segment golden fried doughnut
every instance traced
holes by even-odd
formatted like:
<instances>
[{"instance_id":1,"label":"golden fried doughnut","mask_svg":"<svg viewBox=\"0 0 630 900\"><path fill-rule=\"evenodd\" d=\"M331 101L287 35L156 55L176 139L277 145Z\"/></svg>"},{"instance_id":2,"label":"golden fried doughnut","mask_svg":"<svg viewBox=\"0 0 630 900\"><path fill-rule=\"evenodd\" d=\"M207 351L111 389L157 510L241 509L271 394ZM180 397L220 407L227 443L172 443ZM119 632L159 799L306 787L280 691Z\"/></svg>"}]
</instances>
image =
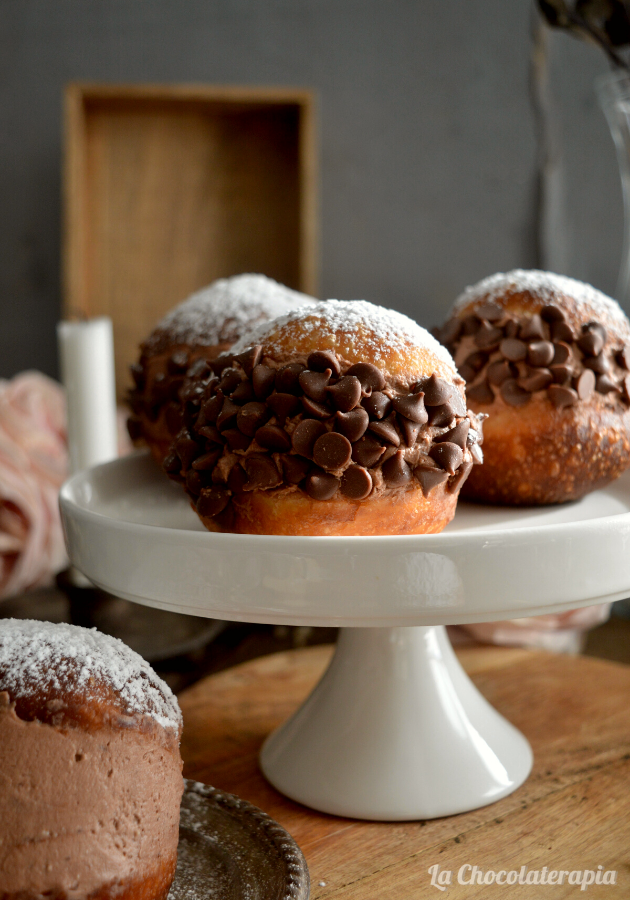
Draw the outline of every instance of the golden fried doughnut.
<instances>
[{"instance_id":1,"label":"golden fried doughnut","mask_svg":"<svg viewBox=\"0 0 630 900\"><path fill-rule=\"evenodd\" d=\"M439 332L440 340L449 348L466 383L468 404L476 412L489 414L484 426L484 465L471 473L462 495L479 501L512 505L547 504L573 500L610 482L630 465L630 324L617 303L585 283L545 272L517 270L509 273L494 275L467 289L456 302L452 315Z\"/></svg>"}]
</instances>

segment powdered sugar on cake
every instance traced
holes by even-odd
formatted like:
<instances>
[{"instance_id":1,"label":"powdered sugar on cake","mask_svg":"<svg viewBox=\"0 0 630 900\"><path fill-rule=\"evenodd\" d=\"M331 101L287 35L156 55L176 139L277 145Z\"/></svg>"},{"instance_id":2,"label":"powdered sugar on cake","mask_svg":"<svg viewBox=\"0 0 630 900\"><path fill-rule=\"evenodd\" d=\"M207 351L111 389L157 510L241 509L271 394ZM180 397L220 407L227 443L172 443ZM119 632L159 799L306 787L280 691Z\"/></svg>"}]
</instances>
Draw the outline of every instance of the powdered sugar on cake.
<instances>
[{"instance_id":1,"label":"powdered sugar on cake","mask_svg":"<svg viewBox=\"0 0 630 900\"><path fill-rule=\"evenodd\" d=\"M92 685L101 681L111 686L118 693L122 705L129 714L147 714L165 728L180 729L182 721L179 706L169 687L160 679L145 660L121 641L98 631L70 625L27 620L5 619L0 622L0 690L8 691L13 699L31 696L43 687L50 686L59 691L70 690L83 692L87 698L96 697Z\"/></svg>"},{"instance_id":2,"label":"powdered sugar on cake","mask_svg":"<svg viewBox=\"0 0 630 900\"><path fill-rule=\"evenodd\" d=\"M218 280L207 287L193 294L164 317L159 323L144 345L145 352L159 352L166 339L169 343L213 346L222 343L232 343L254 324L283 315L293 308L316 302L314 298L290 289L263 275L257 274L244 274Z\"/></svg>"},{"instance_id":3,"label":"powdered sugar on cake","mask_svg":"<svg viewBox=\"0 0 630 900\"><path fill-rule=\"evenodd\" d=\"M413 320L401 313L361 300L348 301L328 300L301 308L255 328L232 347L230 353L237 354L254 345L267 342L274 333L290 322L297 322L305 333L321 331L323 321L327 331L361 336L367 345L372 345L375 360L383 347L403 353L411 346L426 349L435 355L450 368L454 368L453 360L447 350L430 334Z\"/></svg>"},{"instance_id":4,"label":"powdered sugar on cake","mask_svg":"<svg viewBox=\"0 0 630 900\"><path fill-rule=\"evenodd\" d=\"M506 273L497 273L486 278L474 285L467 287L454 303L453 313L456 314L470 304L482 298L490 302L499 302L506 293L526 292L543 303L555 303L558 292L574 299L577 304L605 326L607 321L613 326L627 328L626 316L617 302L590 285L568 277L539 270L525 270L517 269Z\"/></svg>"}]
</instances>

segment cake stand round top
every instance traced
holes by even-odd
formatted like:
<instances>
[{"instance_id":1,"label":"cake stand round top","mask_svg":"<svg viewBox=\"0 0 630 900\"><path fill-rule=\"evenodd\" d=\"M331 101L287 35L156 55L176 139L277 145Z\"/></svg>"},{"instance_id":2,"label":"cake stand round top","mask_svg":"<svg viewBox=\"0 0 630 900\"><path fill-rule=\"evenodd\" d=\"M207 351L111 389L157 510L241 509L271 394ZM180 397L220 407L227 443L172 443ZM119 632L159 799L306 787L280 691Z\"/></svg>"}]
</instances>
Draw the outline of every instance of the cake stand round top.
<instances>
[{"instance_id":1,"label":"cake stand round top","mask_svg":"<svg viewBox=\"0 0 630 900\"><path fill-rule=\"evenodd\" d=\"M183 613L237 621L337 626L382 626L448 624L516 618L620 599L630 594L630 472L608 487L574 503L542 508L509 509L460 503L454 521L439 535L364 537L298 537L207 533L178 485L169 481L144 451L77 474L63 486L59 501L71 562L96 585L126 599Z\"/></svg>"}]
</instances>

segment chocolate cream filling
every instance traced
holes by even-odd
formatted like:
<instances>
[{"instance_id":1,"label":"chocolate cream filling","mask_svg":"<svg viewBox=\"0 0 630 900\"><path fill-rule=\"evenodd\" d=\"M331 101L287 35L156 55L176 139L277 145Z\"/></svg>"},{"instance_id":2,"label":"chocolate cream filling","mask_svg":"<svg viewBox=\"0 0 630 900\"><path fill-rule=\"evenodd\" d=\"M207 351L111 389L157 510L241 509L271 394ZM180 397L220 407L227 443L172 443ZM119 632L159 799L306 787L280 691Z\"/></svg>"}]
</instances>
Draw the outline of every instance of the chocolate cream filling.
<instances>
[{"instance_id":1,"label":"chocolate cream filling","mask_svg":"<svg viewBox=\"0 0 630 900\"><path fill-rule=\"evenodd\" d=\"M317 351L282 364L262 355L258 346L236 357L227 354L214 361L195 360L177 386L182 425L163 464L168 475L183 484L201 517L225 516L233 498L251 491L302 492L313 499L324 501L338 496L357 502L377 494L394 493L418 484L426 497L440 484L449 492L458 492L475 462L482 462L482 417L469 412L457 387L433 374L403 389L371 363L349 364L330 350Z\"/></svg>"},{"instance_id":2,"label":"chocolate cream filling","mask_svg":"<svg viewBox=\"0 0 630 900\"><path fill-rule=\"evenodd\" d=\"M0 823L0 893L18 896L63 896L69 899L88 897L105 885L115 888L155 875L157 866L167 887L174 870L178 837L179 806L183 785L177 742L169 735L162 741L131 728L113 729L106 727L89 732L76 728L61 729L36 721L24 721L17 716L6 692L0 692L0 792L2 796Z\"/></svg>"},{"instance_id":3,"label":"chocolate cream filling","mask_svg":"<svg viewBox=\"0 0 630 900\"><path fill-rule=\"evenodd\" d=\"M449 320L437 335L456 360L459 373L467 383L466 393L469 400L482 405L490 405L500 398L508 406L520 407L530 402L534 395L548 399L555 408L560 409L588 400L595 393L605 397L611 403L620 403L625 409L630 403L630 344L623 345L611 339L602 325L596 322L585 323L578 332L567 321L563 309L553 304L545 305L538 313L526 317L513 315L497 304L489 302L479 306L470 314Z\"/></svg>"}]
</instances>

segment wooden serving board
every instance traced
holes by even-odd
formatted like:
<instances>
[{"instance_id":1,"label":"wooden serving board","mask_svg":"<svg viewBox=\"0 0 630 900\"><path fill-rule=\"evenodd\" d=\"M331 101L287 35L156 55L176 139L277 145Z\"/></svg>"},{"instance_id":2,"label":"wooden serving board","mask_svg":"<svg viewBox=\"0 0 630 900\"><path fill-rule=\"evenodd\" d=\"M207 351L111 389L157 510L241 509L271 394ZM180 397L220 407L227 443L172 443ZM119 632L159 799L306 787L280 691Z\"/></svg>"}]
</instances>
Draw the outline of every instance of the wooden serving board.
<instances>
[{"instance_id":1,"label":"wooden serving board","mask_svg":"<svg viewBox=\"0 0 630 900\"><path fill-rule=\"evenodd\" d=\"M267 734L293 712L319 679L331 655L331 647L316 647L266 656L207 678L179 696L185 722L182 748L185 775L229 791L262 808L293 835L307 858L311 877L311 897L344 900L420 900L431 896L453 898L551 898L584 897L626 900L630 894L630 667L588 658L577 658L523 650L489 647L464 648L457 654L478 688L532 743L535 760L533 773L520 789L491 806L452 817L413 823L374 823L354 821L313 812L281 796L262 778L256 757ZM617 872L616 886L591 884L584 893L578 885L518 886L458 885L457 871L467 864L497 871L517 869L596 870L598 865ZM432 887L428 868L436 864L453 872L453 883L444 894Z\"/></svg>"},{"instance_id":2,"label":"wooden serving board","mask_svg":"<svg viewBox=\"0 0 630 900\"><path fill-rule=\"evenodd\" d=\"M128 385L127 365L137 357L137 347L163 315L192 292L219 278L250 271L265 274L295 289L316 294L317 233L314 99L310 90L189 85L132 85L70 84L65 97L64 220L64 315L110 315L114 323L117 386L120 397Z\"/></svg>"}]
</instances>

